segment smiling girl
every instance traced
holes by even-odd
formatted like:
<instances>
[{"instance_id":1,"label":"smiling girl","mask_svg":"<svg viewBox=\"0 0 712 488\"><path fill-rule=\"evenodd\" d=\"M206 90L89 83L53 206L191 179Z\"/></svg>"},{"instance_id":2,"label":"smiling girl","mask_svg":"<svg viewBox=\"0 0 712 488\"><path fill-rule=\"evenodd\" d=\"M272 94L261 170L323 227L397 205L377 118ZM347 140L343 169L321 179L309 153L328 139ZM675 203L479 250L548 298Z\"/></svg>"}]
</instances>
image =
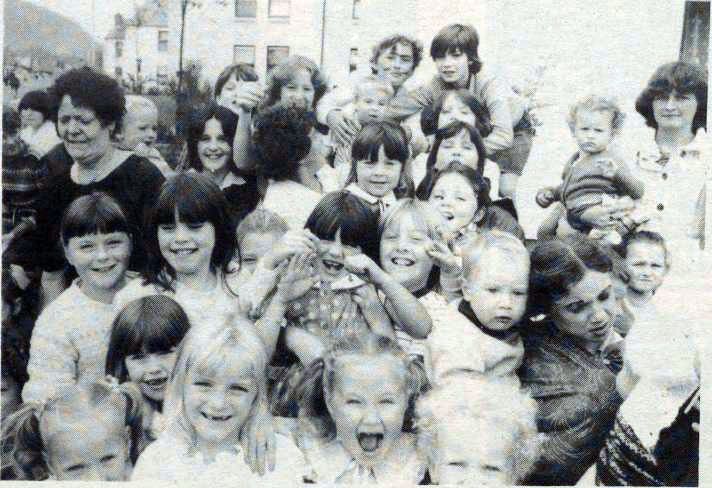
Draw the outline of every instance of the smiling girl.
<instances>
[{"instance_id":1,"label":"smiling girl","mask_svg":"<svg viewBox=\"0 0 712 488\"><path fill-rule=\"evenodd\" d=\"M28 369L30 379L24 388L23 397L24 401L45 399L54 395L60 390L77 382L103 377L103 367L106 355L111 323L114 314L112 303L114 297L126 284L126 273L132 248L131 235L126 217L117 202L106 194L97 192L78 198L67 209L61 222L61 240L67 260L74 268L79 276L38 318L32 336Z\"/></svg>"}]
</instances>

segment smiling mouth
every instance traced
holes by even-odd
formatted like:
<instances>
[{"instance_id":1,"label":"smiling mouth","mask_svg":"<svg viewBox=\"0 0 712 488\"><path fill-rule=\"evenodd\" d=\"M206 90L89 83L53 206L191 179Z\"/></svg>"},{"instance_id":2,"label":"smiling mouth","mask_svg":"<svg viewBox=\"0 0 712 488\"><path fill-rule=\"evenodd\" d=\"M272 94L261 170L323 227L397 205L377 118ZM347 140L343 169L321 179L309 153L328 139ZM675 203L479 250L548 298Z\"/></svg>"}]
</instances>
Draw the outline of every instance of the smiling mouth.
<instances>
[{"instance_id":1,"label":"smiling mouth","mask_svg":"<svg viewBox=\"0 0 712 488\"><path fill-rule=\"evenodd\" d=\"M414 265L415 264L415 260L409 258L399 257L395 257L391 259L392 263L398 266L402 266L409 267Z\"/></svg>"},{"instance_id":2,"label":"smiling mouth","mask_svg":"<svg viewBox=\"0 0 712 488\"><path fill-rule=\"evenodd\" d=\"M359 433L357 436L359 444L363 451L368 452L373 452L377 451L380 446L382 442L384 437L383 433Z\"/></svg>"},{"instance_id":3,"label":"smiling mouth","mask_svg":"<svg viewBox=\"0 0 712 488\"><path fill-rule=\"evenodd\" d=\"M116 264L113 264L108 266L97 268L92 268L92 271L99 273L104 273L108 272L112 270L116 267Z\"/></svg>"},{"instance_id":4,"label":"smiling mouth","mask_svg":"<svg viewBox=\"0 0 712 488\"><path fill-rule=\"evenodd\" d=\"M215 416L207 414L203 412L201 412L201 416L208 420L215 422L225 422L231 419L232 417L231 415L219 416Z\"/></svg>"},{"instance_id":5,"label":"smiling mouth","mask_svg":"<svg viewBox=\"0 0 712 488\"><path fill-rule=\"evenodd\" d=\"M163 378L159 378L148 380L144 380L143 383L153 389L159 389L163 388L166 384L167 382L167 378L165 377L161 377Z\"/></svg>"},{"instance_id":6,"label":"smiling mouth","mask_svg":"<svg viewBox=\"0 0 712 488\"><path fill-rule=\"evenodd\" d=\"M329 272L334 273L340 272L343 268L343 263L342 263L328 259L322 259L322 262L324 266Z\"/></svg>"},{"instance_id":7,"label":"smiling mouth","mask_svg":"<svg viewBox=\"0 0 712 488\"><path fill-rule=\"evenodd\" d=\"M191 255L196 252L197 252L198 248L192 248L190 249L171 249L172 253L178 256L187 256Z\"/></svg>"}]
</instances>

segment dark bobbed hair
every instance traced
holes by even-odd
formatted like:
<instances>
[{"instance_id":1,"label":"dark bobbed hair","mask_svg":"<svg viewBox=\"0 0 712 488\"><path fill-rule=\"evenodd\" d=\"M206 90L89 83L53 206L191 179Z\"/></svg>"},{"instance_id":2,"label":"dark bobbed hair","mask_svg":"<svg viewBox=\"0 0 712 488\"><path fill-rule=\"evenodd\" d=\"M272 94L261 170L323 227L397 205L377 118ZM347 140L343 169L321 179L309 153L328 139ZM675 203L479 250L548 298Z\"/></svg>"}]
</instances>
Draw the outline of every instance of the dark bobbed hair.
<instances>
[{"instance_id":1,"label":"dark bobbed hair","mask_svg":"<svg viewBox=\"0 0 712 488\"><path fill-rule=\"evenodd\" d=\"M73 105L93 110L104 128L114 122L118 128L125 113L125 99L124 92L117 81L105 74L95 71L88 67L70 70L58 77L49 92L52 100L52 118L56 123L58 111L64 96L69 96Z\"/></svg>"},{"instance_id":2,"label":"dark bobbed hair","mask_svg":"<svg viewBox=\"0 0 712 488\"><path fill-rule=\"evenodd\" d=\"M388 37L382 40L372 48L372 55L370 61L372 65L376 65L378 59L383 52L394 49L399 44L410 46L413 51L413 69L416 69L422 60L423 56L423 44L418 40L402 34L397 34ZM373 69L375 75L375 69Z\"/></svg>"},{"instance_id":3,"label":"dark bobbed hair","mask_svg":"<svg viewBox=\"0 0 712 488\"><path fill-rule=\"evenodd\" d=\"M259 111L255 123L253 138L255 153L257 160L257 171L262 177L278 181L291 180L297 180L297 173L300 161L308 155L311 148L311 140L310 136L313 126L313 119L304 108L278 104Z\"/></svg>"},{"instance_id":4,"label":"dark bobbed hair","mask_svg":"<svg viewBox=\"0 0 712 488\"><path fill-rule=\"evenodd\" d=\"M416 190L416 195L421 199L427 199L434 183L433 180L438 172L436 168L437 157L441 144L445 140L455 136L464 130L469 133L471 142L475 145L478 153L477 172L483 177L487 152L482 138L478 130L469 124L458 121L453 122L435 132L435 138L426 163L426 174Z\"/></svg>"},{"instance_id":5,"label":"dark bobbed hair","mask_svg":"<svg viewBox=\"0 0 712 488\"><path fill-rule=\"evenodd\" d=\"M254 82L259 80L259 77L256 71L251 65L244 63L236 63L228 66L221 72L217 79L215 84L214 95L216 99L221 93L223 88L230 78L234 75L237 81L241 81Z\"/></svg>"},{"instance_id":6,"label":"dark bobbed hair","mask_svg":"<svg viewBox=\"0 0 712 488\"><path fill-rule=\"evenodd\" d=\"M20 130L21 126L21 118L18 112L7 107L4 107L3 110L2 126L3 132L3 137L9 137L16 136Z\"/></svg>"},{"instance_id":7,"label":"dark bobbed hair","mask_svg":"<svg viewBox=\"0 0 712 488\"><path fill-rule=\"evenodd\" d=\"M379 241L378 214L371 209L367 204L358 197L346 191L337 191L325 195L316 206L306 222L305 227L321 240L334 240L338 230L342 244L360 248L362 252L376 262L380 262L379 257L380 245Z\"/></svg>"},{"instance_id":8,"label":"dark bobbed hair","mask_svg":"<svg viewBox=\"0 0 712 488\"><path fill-rule=\"evenodd\" d=\"M183 339L190 327L189 319L181 306L170 297L163 295L151 295L130 302L121 310L113 322L105 367L105 374L115 377L122 383L129 380L128 371L125 364L125 359L133 354L148 353L168 352L177 347Z\"/></svg>"},{"instance_id":9,"label":"dark bobbed hair","mask_svg":"<svg viewBox=\"0 0 712 488\"><path fill-rule=\"evenodd\" d=\"M147 262L143 275L146 284L158 285L166 290L174 291L175 270L171 269L161 252L158 241L158 226L165 224L173 224L177 215L180 222L191 223L210 222L215 228L215 244L210 261L211 270L222 273L223 282L228 274L229 263L235 254L239 257L239 249L236 242L233 221L230 217L226 197L216 184L206 176L195 172L178 173L163 183L154 207L150 211L144 233L148 253Z\"/></svg>"},{"instance_id":10,"label":"dark bobbed hair","mask_svg":"<svg viewBox=\"0 0 712 488\"><path fill-rule=\"evenodd\" d=\"M572 235L562 239L557 239L540 241L531 253L531 264L528 309L531 316L549 313L553 304L568 294L571 289L582 280L588 270L604 273L610 273L613 268L610 252L598 242L581 235Z\"/></svg>"},{"instance_id":11,"label":"dark bobbed hair","mask_svg":"<svg viewBox=\"0 0 712 488\"><path fill-rule=\"evenodd\" d=\"M423 108L420 119L421 123L421 128L426 136L437 133L439 122L439 117L446 97L451 95L455 96L463 103L470 108L475 116L476 122L475 126L479 132L482 138L486 138L492 131L492 126L488 109L476 99L472 93L466 89L457 89L459 90L446 91L430 105Z\"/></svg>"},{"instance_id":12,"label":"dark bobbed hair","mask_svg":"<svg viewBox=\"0 0 712 488\"><path fill-rule=\"evenodd\" d=\"M307 57L299 55L293 55L286 58L272 68L267 78L265 94L265 98L261 106L263 108L272 106L281 100L281 89L291 81L297 72L304 70L310 74L311 80L314 90L314 95L313 106L308 108L313 111L320 100L328 90L328 83L326 78L318 66L314 61Z\"/></svg>"},{"instance_id":13,"label":"dark bobbed hair","mask_svg":"<svg viewBox=\"0 0 712 488\"><path fill-rule=\"evenodd\" d=\"M199 172L203 171L203 166L199 156L198 148L198 144L204 132L207 122L212 119L216 119L221 125L226 140L231 149L231 154L228 163L231 172L235 173L237 171L232 156L232 147L238 121L237 116L230 110L216 104L211 104L207 107L199 108L192 111L189 117L188 124L187 144L188 154L188 162L189 166Z\"/></svg>"},{"instance_id":14,"label":"dark bobbed hair","mask_svg":"<svg viewBox=\"0 0 712 488\"><path fill-rule=\"evenodd\" d=\"M94 234L105 234L117 232L123 232L132 237L131 228L124 212L120 205L114 198L103 192L94 192L77 198L68 206L63 215L60 227L60 233L62 244L66 246L71 238Z\"/></svg>"},{"instance_id":15,"label":"dark bobbed hair","mask_svg":"<svg viewBox=\"0 0 712 488\"><path fill-rule=\"evenodd\" d=\"M489 195L490 187L488 180L484 178L481 174L469 166L459 163L450 163L440 171L437 171L427 187L425 187L421 200L428 200L434 188L439 180L446 175L451 174L457 174L462 176L468 183L471 187L477 198L478 210L487 208L491 205L491 200Z\"/></svg>"},{"instance_id":16,"label":"dark bobbed hair","mask_svg":"<svg viewBox=\"0 0 712 488\"><path fill-rule=\"evenodd\" d=\"M443 58L448 52L461 51L465 53L470 63L470 73L477 74L481 69L483 64L478 55L479 39L479 35L473 26L465 24L452 24L445 27L438 32L431 43L430 54L433 59Z\"/></svg>"},{"instance_id":17,"label":"dark bobbed hair","mask_svg":"<svg viewBox=\"0 0 712 488\"><path fill-rule=\"evenodd\" d=\"M351 172L346 184L356 182L356 167L358 162L366 160L377 163L381 146L386 156L390 159L401 162L401 171L398 184L394 191L397 198L411 196L413 192L413 184L406 170L406 166L410 153L406 133L400 125L388 122L380 122L364 126L353 141L351 154L352 158Z\"/></svg>"},{"instance_id":18,"label":"dark bobbed hair","mask_svg":"<svg viewBox=\"0 0 712 488\"><path fill-rule=\"evenodd\" d=\"M692 133L696 133L698 129L706 127L707 107L707 91L708 77L705 68L696 64L681 62L671 62L663 65L656 69L645 88L636 100L636 110L645 120L647 126L657 129L658 127L653 111L653 102L656 97L669 95L674 91L681 94L694 94L697 101L697 109L692 124Z\"/></svg>"},{"instance_id":19,"label":"dark bobbed hair","mask_svg":"<svg viewBox=\"0 0 712 488\"><path fill-rule=\"evenodd\" d=\"M18 111L21 112L22 110L29 109L41 113L44 119L47 120L51 118L52 110L52 102L48 93L43 90L35 90L26 93L22 98L18 106Z\"/></svg>"}]
</instances>

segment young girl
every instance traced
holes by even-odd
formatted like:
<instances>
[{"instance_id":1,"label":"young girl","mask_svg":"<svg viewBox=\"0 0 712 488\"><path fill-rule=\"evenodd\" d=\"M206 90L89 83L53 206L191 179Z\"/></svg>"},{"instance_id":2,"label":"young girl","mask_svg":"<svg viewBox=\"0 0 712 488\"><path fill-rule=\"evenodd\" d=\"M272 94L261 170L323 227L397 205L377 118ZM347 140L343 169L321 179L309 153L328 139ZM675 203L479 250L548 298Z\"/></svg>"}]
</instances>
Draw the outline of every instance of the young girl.
<instances>
[{"instance_id":1,"label":"young girl","mask_svg":"<svg viewBox=\"0 0 712 488\"><path fill-rule=\"evenodd\" d=\"M347 180L345 190L357 196L367 203L373 210L382 214L394 203L397 197L410 196L412 189L406 175L406 165L409 155L408 143L404 130L399 126L388 123L376 123L364 127L356 137L352 145L351 153L352 159L351 172Z\"/></svg>"},{"instance_id":2,"label":"young girl","mask_svg":"<svg viewBox=\"0 0 712 488\"><path fill-rule=\"evenodd\" d=\"M418 444L429 460L429 471L433 482L444 485L501 486L521 483L538 457L540 439L535 422L536 404L531 398L520 392L516 380L509 378L486 379L480 376L472 377L453 377L429 392L418 400L416 409L418 432ZM478 442L472 442L472 432L478 432Z\"/></svg>"},{"instance_id":3,"label":"young girl","mask_svg":"<svg viewBox=\"0 0 712 488\"><path fill-rule=\"evenodd\" d=\"M127 303L147 295L164 294L173 297L185 311L193 327L200 328L207 323L223 324L227 321L238 321L241 327L256 327L239 312L238 296L228 285L226 279L229 264L235 252L240 253L236 246L234 229L228 216L226 199L216 184L203 175L195 173L182 173L168 180L162 187L155 206L150 214L145 234L148 240L149 260L142 279L133 280L114 300L115 310L119 310ZM283 310L273 307L274 315L268 310L257 326L268 350L272 350L279 331L279 324L283 317Z\"/></svg>"},{"instance_id":4,"label":"young girl","mask_svg":"<svg viewBox=\"0 0 712 488\"><path fill-rule=\"evenodd\" d=\"M162 412L166 387L175 363L175 355L176 349L189 329L189 321L182 308L171 298L161 295L153 295L128 303L113 322L105 368L106 374L116 378L121 383L131 381L139 387L143 397L143 428L138 447L139 453L162 432L164 426Z\"/></svg>"},{"instance_id":5,"label":"young girl","mask_svg":"<svg viewBox=\"0 0 712 488\"><path fill-rule=\"evenodd\" d=\"M413 162L413 179L417 187L418 198L425 199L425 194L439 172L451 163L459 163L472 168L477 171L479 175L488 179L490 187L489 194L492 200L499 198L498 190L499 172L497 165L487 159L483 141L477 129L471 124L454 120L447 125L438 129L435 134L435 141L426 161L422 163L423 159Z\"/></svg>"},{"instance_id":6,"label":"young girl","mask_svg":"<svg viewBox=\"0 0 712 488\"><path fill-rule=\"evenodd\" d=\"M287 318L291 323L286 332L286 344L299 358L305 367L321 355L329 343L349 331L356 333L366 333L370 330L385 335L393 335L390 320L377 298L375 287L351 275L346 266L347 259L364 253L373 261L378 262L377 233L377 215L359 198L346 191L330 193L319 202L306 223L306 228L319 240L315 255L316 282L303 296L289 304Z\"/></svg>"},{"instance_id":7,"label":"young girl","mask_svg":"<svg viewBox=\"0 0 712 488\"><path fill-rule=\"evenodd\" d=\"M61 240L66 258L79 275L78 279L42 312L37 321L32 335L28 370L30 378L23 391L24 401L41 400L55 396L59 390L75 383L103 377L106 354L111 324L114 314L112 302L116 294L125 286L127 279L126 274L132 247L129 225L122 210L116 201L104 193L95 192L77 199L67 209L61 223Z\"/></svg>"},{"instance_id":8,"label":"young girl","mask_svg":"<svg viewBox=\"0 0 712 488\"><path fill-rule=\"evenodd\" d=\"M426 476L426 462L417 451L412 426L413 407L418 396L428 385L419 362L409 358L393 339L373 334L363 336L347 336L331 345L324 357L313 363L305 373L296 391L300 409L300 445L311 468L306 480L317 483L350 483L357 484L378 483L388 486L419 484Z\"/></svg>"},{"instance_id":9,"label":"young girl","mask_svg":"<svg viewBox=\"0 0 712 488\"><path fill-rule=\"evenodd\" d=\"M20 479L37 480L47 479L85 481L126 481L138 454L136 439L140 436L141 420L141 393L131 384L118 385L104 380L83 385L73 385L44 402L27 403L10 417L3 419L2 430L3 452L9 451L8 461Z\"/></svg>"},{"instance_id":10,"label":"young girl","mask_svg":"<svg viewBox=\"0 0 712 488\"><path fill-rule=\"evenodd\" d=\"M191 329L179 349L178 356L166 397L165 409L168 425L163 434L142 453L131 480L154 479L168 481L184 481L223 484L227 481L243 483L260 482L288 485L301 481L304 465L302 455L287 437L276 436L277 465L274 471L261 478L252 473L241 453L241 447L246 444L247 430L265 401L265 371L267 356L260 340L249 328L228 327L209 327L202 331Z\"/></svg>"}]
</instances>

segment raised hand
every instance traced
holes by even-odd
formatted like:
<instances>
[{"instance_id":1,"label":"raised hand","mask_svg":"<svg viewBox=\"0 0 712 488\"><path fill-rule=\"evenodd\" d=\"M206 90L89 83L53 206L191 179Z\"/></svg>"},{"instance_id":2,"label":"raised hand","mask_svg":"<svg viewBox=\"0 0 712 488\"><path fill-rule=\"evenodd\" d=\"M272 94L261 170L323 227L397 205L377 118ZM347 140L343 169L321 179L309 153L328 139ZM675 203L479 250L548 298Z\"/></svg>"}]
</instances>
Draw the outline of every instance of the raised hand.
<instances>
[{"instance_id":1,"label":"raised hand","mask_svg":"<svg viewBox=\"0 0 712 488\"><path fill-rule=\"evenodd\" d=\"M281 277L277 289L277 295L284 303L288 303L305 295L316 283L318 279L313 270L313 261L316 255L311 252L305 252L291 258L288 263L284 262L280 265L281 273Z\"/></svg>"},{"instance_id":2,"label":"raised hand","mask_svg":"<svg viewBox=\"0 0 712 488\"><path fill-rule=\"evenodd\" d=\"M538 191L536 195L536 202L539 206L543 208L547 208L556 201L556 198L554 192L551 188L545 188Z\"/></svg>"}]
</instances>

